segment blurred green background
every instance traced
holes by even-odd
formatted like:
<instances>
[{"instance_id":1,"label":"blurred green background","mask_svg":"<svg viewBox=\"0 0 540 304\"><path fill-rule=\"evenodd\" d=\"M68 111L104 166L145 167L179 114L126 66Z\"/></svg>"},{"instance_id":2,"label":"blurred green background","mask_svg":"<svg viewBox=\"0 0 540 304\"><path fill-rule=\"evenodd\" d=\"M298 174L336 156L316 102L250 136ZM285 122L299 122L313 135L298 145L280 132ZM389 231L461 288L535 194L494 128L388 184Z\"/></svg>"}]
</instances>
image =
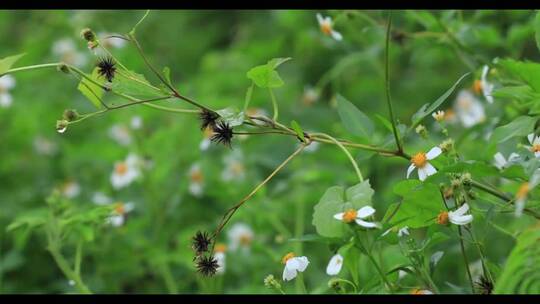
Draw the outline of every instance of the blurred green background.
<instances>
[{"instance_id":1,"label":"blurred green background","mask_svg":"<svg viewBox=\"0 0 540 304\"><path fill-rule=\"evenodd\" d=\"M204 151L199 147L203 138L196 115L166 113L138 105L100 115L69 127L63 135L56 132L55 125L65 109L73 108L84 114L95 109L77 90L77 80L52 68L14 74L16 86L10 90L12 105L0 110L0 293L53 293L76 292L52 260L42 228L21 228L7 232L5 228L19 216L47 210L46 199L54 188L66 189L68 181L80 186L68 203L78 208L93 208L96 191L116 200L135 204L122 227L100 226L83 246L81 275L93 292L116 293L157 293L168 292L195 293L268 293L262 281L269 274L281 278L281 257L290 250L309 257L311 263L303 278L311 293L330 292L325 267L332 253L326 245L315 242L296 242L291 239L316 233L311 221L313 207L327 188L334 185L353 185L357 179L345 156L333 145L320 145L316 151L300 155L236 214L218 242L229 245L225 273L211 280L202 280L194 272L190 239L197 229L214 230L224 211L242 198L298 146L293 137L259 136L233 140L233 150L214 145ZM151 62L159 68L170 66L172 79L180 92L214 109L243 106L246 90L251 84L245 72L276 57L293 57L278 70L286 85L274 90L280 107L280 120L286 124L295 119L306 131L316 130L351 139L341 124L334 104L337 92L346 97L378 124L374 137L379 143L390 137L375 114L387 117L384 90L384 45L387 11L320 11L298 10L259 11L152 11L137 31L137 36ZM421 105L439 98L464 72L475 72L460 85L467 89L479 75L480 64L496 57L540 60L534 39L534 11L515 11L395 11L390 61L392 95L398 119L406 124ZM97 60L78 33L87 26L97 33L127 33L145 11L20 11L0 11L0 58L26 52L16 66L71 60L88 73ZM405 177L405 161L354 151L361 168L375 190L374 204L380 218L397 198L389 189ZM463 268L456 269L459 252L456 242L446 244L447 253L434 277L443 292L460 292L450 285L467 286ZM115 162L125 159L132 152L151 164L131 186L115 190L109 181ZM158 83L131 45L114 46L110 49L124 65ZM236 223L246 223L254 234L246 249L232 250L226 231ZM502 261L512 247L512 239L492 231L485 238L497 240L487 254L495 261ZM320 32L315 13L332 16L344 40L336 41ZM251 106L271 114L271 102L265 90L255 88ZM430 15L440 19L473 55L465 56L442 33L440 26ZM191 194L189 188L194 178L189 169L199 164L203 181L201 196ZM397 248L389 247L384 252L389 264L404 261ZM67 238L62 252L72 261L77 242ZM366 282L376 272L367 265L360 278ZM132 117L141 117L142 128L131 127ZM297 287L294 282L283 284L286 292L295 292ZM114 126L122 131L119 140L110 135ZM490 162L492 155L474 155ZM318 99L310 98L310 92L318 92ZM480 146L463 147L474 151ZM230 168L233 156L236 167Z\"/></svg>"}]
</instances>

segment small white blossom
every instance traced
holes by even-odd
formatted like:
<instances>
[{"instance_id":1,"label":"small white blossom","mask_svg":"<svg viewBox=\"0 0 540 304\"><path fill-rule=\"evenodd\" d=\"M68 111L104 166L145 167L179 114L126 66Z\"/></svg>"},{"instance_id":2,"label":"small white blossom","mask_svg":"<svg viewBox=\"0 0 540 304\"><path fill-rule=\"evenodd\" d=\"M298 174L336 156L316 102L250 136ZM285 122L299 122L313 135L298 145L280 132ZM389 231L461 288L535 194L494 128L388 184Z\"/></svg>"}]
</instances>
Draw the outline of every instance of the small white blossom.
<instances>
[{"instance_id":1,"label":"small white blossom","mask_svg":"<svg viewBox=\"0 0 540 304\"><path fill-rule=\"evenodd\" d=\"M434 112L432 113L432 117L438 122L440 122L444 120L445 118L445 112L441 110L440 110L436 112Z\"/></svg>"},{"instance_id":2,"label":"small white blossom","mask_svg":"<svg viewBox=\"0 0 540 304\"><path fill-rule=\"evenodd\" d=\"M398 230L398 233L397 233L399 237L402 237L406 235L409 235L408 227L406 226Z\"/></svg>"},{"instance_id":3,"label":"small white blossom","mask_svg":"<svg viewBox=\"0 0 540 304\"><path fill-rule=\"evenodd\" d=\"M295 257L294 253L289 253L283 257L282 262L285 265L283 273L283 281L289 281L295 278L298 274L298 272L304 272L310 262L306 256Z\"/></svg>"},{"instance_id":4,"label":"small white blossom","mask_svg":"<svg viewBox=\"0 0 540 304\"><path fill-rule=\"evenodd\" d=\"M127 186L133 182L140 174L139 168L139 158L134 154L129 154L126 159L126 160L115 163L113 172L110 178L112 186L116 189L119 189Z\"/></svg>"},{"instance_id":5,"label":"small white blossom","mask_svg":"<svg viewBox=\"0 0 540 304\"><path fill-rule=\"evenodd\" d=\"M418 169L418 175L420 180L423 181L429 176L434 175L437 171L428 161L433 159L439 156L443 151L438 147L433 147L428 153L420 152L414 155L411 159L411 164L407 171L407 179L415 168Z\"/></svg>"},{"instance_id":6,"label":"small white blossom","mask_svg":"<svg viewBox=\"0 0 540 304\"><path fill-rule=\"evenodd\" d=\"M496 167L500 170L501 170L509 166L512 162L516 161L519 157L519 155L515 153L511 153L508 158L508 160L499 152L497 152L494 156L494 163Z\"/></svg>"},{"instance_id":7,"label":"small white blossom","mask_svg":"<svg viewBox=\"0 0 540 304\"><path fill-rule=\"evenodd\" d=\"M493 89L494 89L494 85L487 80L487 76L489 71L489 66L485 65L482 72L481 79L481 86L482 92L484 96L489 103L493 103L494 99L492 95Z\"/></svg>"},{"instance_id":8,"label":"small white blossom","mask_svg":"<svg viewBox=\"0 0 540 304\"><path fill-rule=\"evenodd\" d=\"M199 164L193 164L190 168L189 173L189 177L190 181L189 186L189 192L193 195L197 197L199 197L203 194L204 182L204 177L201 169Z\"/></svg>"},{"instance_id":9,"label":"small white blossom","mask_svg":"<svg viewBox=\"0 0 540 304\"><path fill-rule=\"evenodd\" d=\"M9 90L15 87L16 82L14 77L10 75L5 75L0 77L0 107L2 107L6 108L11 106L13 100L11 95L9 92Z\"/></svg>"},{"instance_id":10,"label":"small white blossom","mask_svg":"<svg viewBox=\"0 0 540 304\"><path fill-rule=\"evenodd\" d=\"M469 205L466 203L459 208L457 210L448 212L448 218L450 222L456 225L466 225L472 222L473 218L474 217L470 214L466 214L469 209Z\"/></svg>"},{"instance_id":11,"label":"small white blossom","mask_svg":"<svg viewBox=\"0 0 540 304\"><path fill-rule=\"evenodd\" d=\"M75 181L71 180L66 182L62 185L61 190L62 195L69 199L71 199L77 197L80 193L80 185Z\"/></svg>"},{"instance_id":12,"label":"small white blossom","mask_svg":"<svg viewBox=\"0 0 540 304\"><path fill-rule=\"evenodd\" d=\"M234 251L241 247L245 251L248 249L252 242L254 237L254 233L252 229L247 224L241 223L237 223L232 226L230 230L228 230L227 234L229 241L229 246L232 251Z\"/></svg>"},{"instance_id":13,"label":"small white blossom","mask_svg":"<svg viewBox=\"0 0 540 304\"><path fill-rule=\"evenodd\" d=\"M133 210L135 206L134 203L130 202L127 203L117 202L114 209L112 212L111 216L107 219L107 223L108 223L115 227L119 227L123 225L125 222L127 214Z\"/></svg>"},{"instance_id":14,"label":"small white blossom","mask_svg":"<svg viewBox=\"0 0 540 304\"><path fill-rule=\"evenodd\" d=\"M132 138L128 128L126 126L118 124L114 124L109 130L109 136L119 144L119 145L126 146L130 145L132 141Z\"/></svg>"},{"instance_id":15,"label":"small white blossom","mask_svg":"<svg viewBox=\"0 0 540 304\"><path fill-rule=\"evenodd\" d=\"M527 136L528 140L531 145L532 146L526 146L535 156L536 158L540 157L540 136L537 136L533 133L532 133Z\"/></svg>"},{"instance_id":16,"label":"small white blossom","mask_svg":"<svg viewBox=\"0 0 540 304\"><path fill-rule=\"evenodd\" d=\"M333 22L331 17L327 16L328 17L323 17L319 12L316 16L317 19L322 33L328 36L330 36L337 41L341 41L342 39L342 35L338 32L333 29Z\"/></svg>"},{"instance_id":17,"label":"small white blossom","mask_svg":"<svg viewBox=\"0 0 540 304\"><path fill-rule=\"evenodd\" d=\"M469 128L479 123L483 122L486 118L483 105L472 93L466 90L461 90L458 95L456 101L454 105L456 115L462 123L464 127Z\"/></svg>"},{"instance_id":18,"label":"small white blossom","mask_svg":"<svg viewBox=\"0 0 540 304\"><path fill-rule=\"evenodd\" d=\"M221 175L223 181L240 181L244 180L245 176L245 167L243 161L243 154L239 150L235 150L224 158L225 167Z\"/></svg>"},{"instance_id":19,"label":"small white blossom","mask_svg":"<svg viewBox=\"0 0 540 304\"><path fill-rule=\"evenodd\" d=\"M365 206L357 210L351 209L344 212L341 212L334 215L335 219L342 221L346 223L350 223L354 221L359 225L365 228L378 228L379 224L374 222L370 222L363 220L371 216L375 213L375 209L370 206Z\"/></svg>"},{"instance_id":20,"label":"small white blossom","mask_svg":"<svg viewBox=\"0 0 540 304\"><path fill-rule=\"evenodd\" d=\"M337 275L340 272L343 265L344 257L339 254L335 254L330 260L328 264L326 269L326 273L331 276Z\"/></svg>"}]
</instances>

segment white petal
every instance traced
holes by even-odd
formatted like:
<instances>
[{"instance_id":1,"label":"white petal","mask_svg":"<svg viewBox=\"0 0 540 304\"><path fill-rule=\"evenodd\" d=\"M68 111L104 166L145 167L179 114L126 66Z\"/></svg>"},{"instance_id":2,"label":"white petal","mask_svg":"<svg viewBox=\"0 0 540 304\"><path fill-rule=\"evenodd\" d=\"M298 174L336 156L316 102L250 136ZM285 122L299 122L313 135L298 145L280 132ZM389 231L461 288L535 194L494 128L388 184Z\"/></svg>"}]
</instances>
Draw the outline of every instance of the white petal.
<instances>
[{"instance_id":1,"label":"white petal","mask_svg":"<svg viewBox=\"0 0 540 304\"><path fill-rule=\"evenodd\" d=\"M484 82L488 81L487 80L487 76L489 69L490 68L486 65L485 64L482 71L481 80Z\"/></svg>"},{"instance_id":2,"label":"white petal","mask_svg":"<svg viewBox=\"0 0 540 304\"><path fill-rule=\"evenodd\" d=\"M437 147L433 147L426 155L427 160L431 160L435 158L441 154L442 152L441 148Z\"/></svg>"},{"instance_id":3,"label":"white petal","mask_svg":"<svg viewBox=\"0 0 540 304\"><path fill-rule=\"evenodd\" d=\"M507 162L503 155L499 152L497 152L494 156L495 162L495 166L499 169L501 169L505 166Z\"/></svg>"},{"instance_id":4,"label":"white petal","mask_svg":"<svg viewBox=\"0 0 540 304\"><path fill-rule=\"evenodd\" d=\"M332 30L331 32L331 36L337 41L341 41L342 40L342 36L339 32Z\"/></svg>"},{"instance_id":5,"label":"white petal","mask_svg":"<svg viewBox=\"0 0 540 304\"><path fill-rule=\"evenodd\" d=\"M512 162L518 159L519 157L520 156L516 153L511 153L508 158L508 162Z\"/></svg>"},{"instance_id":6,"label":"white petal","mask_svg":"<svg viewBox=\"0 0 540 304\"><path fill-rule=\"evenodd\" d=\"M293 279L297 276L297 272L296 269L291 269L287 267L287 264L284 269L283 276L283 281L289 281Z\"/></svg>"},{"instance_id":7,"label":"white petal","mask_svg":"<svg viewBox=\"0 0 540 304\"><path fill-rule=\"evenodd\" d=\"M450 213L449 215L449 219L453 224L460 225L465 225L473 221L473 216L469 214L468 215L460 216L450 216Z\"/></svg>"},{"instance_id":8,"label":"white petal","mask_svg":"<svg viewBox=\"0 0 540 304\"><path fill-rule=\"evenodd\" d=\"M535 138L533 140L533 145L539 145L540 143L540 136L535 136Z\"/></svg>"},{"instance_id":9,"label":"white petal","mask_svg":"<svg viewBox=\"0 0 540 304\"><path fill-rule=\"evenodd\" d=\"M460 216L464 215L469 209L469 205L466 203L464 204L459 208L455 211L450 213L456 214L454 215Z\"/></svg>"},{"instance_id":10,"label":"white petal","mask_svg":"<svg viewBox=\"0 0 540 304\"><path fill-rule=\"evenodd\" d=\"M400 237L401 237L405 235L409 235L408 227L406 226L404 227L400 229L399 228L398 235Z\"/></svg>"},{"instance_id":11,"label":"white petal","mask_svg":"<svg viewBox=\"0 0 540 304\"><path fill-rule=\"evenodd\" d=\"M536 151L538 152L534 152L534 154L536 158L540 157L540 151Z\"/></svg>"},{"instance_id":12,"label":"white petal","mask_svg":"<svg viewBox=\"0 0 540 304\"><path fill-rule=\"evenodd\" d=\"M335 254L330 260L328 264L326 269L326 273L331 276L336 275L340 272L343 264L343 257L339 254Z\"/></svg>"},{"instance_id":13,"label":"white petal","mask_svg":"<svg viewBox=\"0 0 540 304\"><path fill-rule=\"evenodd\" d=\"M356 219L355 222L359 225L366 228L374 228L378 227L378 225L377 223L364 221L360 219Z\"/></svg>"},{"instance_id":14,"label":"white petal","mask_svg":"<svg viewBox=\"0 0 540 304\"><path fill-rule=\"evenodd\" d=\"M7 90L12 88L15 86L16 82L14 77L10 75L5 75L1 77L0 78L0 89L2 89Z\"/></svg>"},{"instance_id":15,"label":"white petal","mask_svg":"<svg viewBox=\"0 0 540 304\"><path fill-rule=\"evenodd\" d=\"M6 108L11 106L12 102L12 97L10 94L6 93L0 93L0 107L2 107Z\"/></svg>"},{"instance_id":16,"label":"white petal","mask_svg":"<svg viewBox=\"0 0 540 304\"><path fill-rule=\"evenodd\" d=\"M365 218L374 214L376 210L373 207L369 206L365 206L363 207L357 211L357 218Z\"/></svg>"},{"instance_id":17,"label":"white petal","mask_svg":"<svg viewBox=\"0 0 540 304\"><path fill-rule=\"evenodd\" d=\"M300 272L304 272L307 267L309 263L309 261L307 257L306 256L303 256L299 257L292 258L295 259L297 261L298 265L297 270Z\"/></svg>"},{"instance_id":18,"label":"white petal","mask_svg":"<svg viewBox=\"0 0 540 304\"><path fill-rule=\"evenodd\" d=\"M518 199L520 200L516 200L515 205L515 216L517 217L521 217L522 214L525 206L525 200L523 199Z\"/></svg>"},{"instance_id":19,"label":"white petal","mask_svg":"<svg viewBox=\"0 0 540 304\"><path fill-rule=\"evenodd\" d=\"M294 257L287 260L286 265L287 268L297 270L300 268L300 264L298 258L296 257Z\"/></svg>"},{"instance_id":20,"label":"white petal","mask_svg":"<svg viewBox=\"0 0 540 304\"><path fill-rule=\"evenodd\" d=\"M425 168L425 167L423 168L418 168L418 175L420 180L423 181L426 179L427 175Z\"/></svg>"},{"instance_id":21,"label":"white petal","mask_svg":"<svg viewBox=\"0 0 540 304\"><path fill-rule=\"evenodd\" d=\"M407 172L407 178L409 178L409 177L412 172L416 167L415 168L414 164L412 164L408 167Z\"/></svg>"},{"instance_id":22,"label":"white petal","mask_svg":"<svg viewBox=\"0 0 540 304\"><path fill-rule=\"evenodd\" d=\"M533 144L533 142L535 135L536 134L532 133L527 136L527 137L530 144Z\"/></svg>"},{"instance_id":23,"label":"white petal","mask_svg":"<svg viewBox=\"0 0 540 304\"><path fill-rule=\"evenodd\" d=\"M342 212L343 213L338 213L334 215L334 218L338 220L343 220L343 217L344 213Z\"/></svg>"},{"instance_id":24,"label":"white petal","mask_svg":"<svg viewBox=\"0 0 540 304\"><path fill-rule=\"evenodd\" d=\"M319 24L321 24L325 21L324 20L321 14L319 13L317 13L316 16L317 19Z\"/></svg>"},{"instance_id":25,"label":"white petal","mask_svg":"<svg viewBox=\"0 0 540 304\"><path fill-rule=\"evenodd\" d=\"M437 172L435 168L428 162L424 167L425 168L423 168L426 175L426 176L430 176L436 173Z\"/></svg>"}]
</instances>

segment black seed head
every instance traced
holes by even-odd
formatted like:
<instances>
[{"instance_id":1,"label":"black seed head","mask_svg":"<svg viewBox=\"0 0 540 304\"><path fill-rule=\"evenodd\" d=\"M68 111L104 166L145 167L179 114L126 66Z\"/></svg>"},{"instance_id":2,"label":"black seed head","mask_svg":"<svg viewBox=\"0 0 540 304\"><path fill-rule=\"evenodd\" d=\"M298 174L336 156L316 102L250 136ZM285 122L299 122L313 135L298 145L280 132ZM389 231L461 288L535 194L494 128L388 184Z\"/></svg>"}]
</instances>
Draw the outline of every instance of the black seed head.
<instances>
[{"instance_id":1,"label":"black seed head","mask_svg":"<svg viewBox=\"0 0 540 304\"><path fill-rule=\"evenodd\" d=\"M209 256L201 256L197 258L196 267L197 267L197 271L203 275L204 276L209 277L215 275L216 272L218 267L219 267L218 262L212 255L207 255Z\"/></svg>"},{"instance_id":2,"label":"black seed head","mask_svg":"<svg viewBox=\"0 0 540 304\"><path fill-rule=\"evenodd\" d=\"M476 288L481 294L486 295L491 294L493 290L493 283L487 278L483 275L482 275L476 283L475 281Z\"/></svg>"},{"instance_id":3,"label":"black seed head","mask_svg":"<svg viewBox=\"0 0 540 304\"><path fill-rule=\"evenodd\" d=\"M199 118L201 122L201 130L205 130L208 126L214 128L216 124L217 119L220 117L219 114L204 109L199 113Z\"/></svg>"},{"instance_id":4,"label":"black seed head","mask_svg":"<svg viewBox=\"0 0 540 304\"><path fill-rule=\"evenodd\" d=\"M195 251L197 255L201 255L200 254L208 251L208 247L211 243L211 239L209 235L206 231L204 232L198 231L194 237L192 239L192 247L194 251Z\"/></svg>"},{"instance_id":5,"label":"black seed head","mask_svg":"<svg viewBox=\"0 0 540 304\"><path fill-rule=\"evenodd\" d=\"M226 146L231 147L231 142L233 135L233 130L228 123L221 121L219 121L213 128L214 133L211 137L210 140L213 142L218 143L222 143Z\"/></svg>"},{"instance_id":6,"label":"black seed head","mask_svg":"<svg viewBox=\"0 0 540 304\"><path fill-rule=\"evenodd\" d=\"M113 79L115 75L116 69L114 59L111 57L104 57L99 60L97 64L98 70L98 74L105 77L110 83Z\"/></svg>"}]
</instances>

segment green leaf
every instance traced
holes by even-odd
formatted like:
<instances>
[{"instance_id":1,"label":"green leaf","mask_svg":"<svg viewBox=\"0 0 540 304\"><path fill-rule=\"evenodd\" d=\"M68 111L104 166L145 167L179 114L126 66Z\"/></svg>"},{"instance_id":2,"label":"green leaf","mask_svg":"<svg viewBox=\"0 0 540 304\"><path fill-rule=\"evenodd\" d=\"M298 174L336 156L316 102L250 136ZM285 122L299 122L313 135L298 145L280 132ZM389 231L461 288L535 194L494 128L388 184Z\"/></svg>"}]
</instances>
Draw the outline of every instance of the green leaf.
<instances>
[{"instance_id":1,"label":"green leaf","mask_svg":"<svg viewBox=\"0 0 540 304\"><path fill-rule=\"evenodd\" d=\"M275 58L267 62L267 64L257 66L249 70L246 75L248 79L251 79L258 87L263 88L275 88L283 86L284 83L275 69L280 65L285 62L292 58Z\"/></svg>"},{"instance_id":2,"label":"green leaf","mask_svg":"<svg viewBox=\"0 0 540 304\"><path fill-rule=\"evenodd\" d=\"M373 135L374 129L374 125L370 118L361 111L354 105L342 96L337 94L337 107L339 116L344 127L348 132L352 134L360 137L369 138Z\"/></svg>"},{"instance_id":3,"label":"green leaf","mask_svg":"<svg viewBox=\"0 0 540 304\"><path fill-rule=\"evenodd\" d=\"M503 60L497 60L497 66L499 67L510 76L515 77L529 85L535 92L540 92L540 63L518 61L511 59L505 59Z\"/></svg>"},{"instance_id":4,"label":"green leaf","mask_svg":"<svg viewBox=\"0 0 540 304\"><path fill-rule=\"evenodd\" d=\"M216 111L220 116L222 120L226 122L232 127L241 125L244 121L245 116L243 112L238 111L238 110L231 107L230 107Z\"/></svg>"},{"instance_id":5,"label":"green leaf","mask_svg":"<svg viewBox=\"0 0 540 304\"><path fill-rule=\"evenodd\" d=\"M7 58L0 59L0 75L1 75L7 72L15 63L17 61L26 54L24 53L16 55L5 57Z\"/></svg>"},{"instance_id":6,"label":"green leaf","mask_svg":"<svg viewBox=\"0 0 540 304\"><path fill-rule=\"evenodd\" d=\"M102 99L104 92L103 88L99 86L93 82L83 77L77 88L96 108L100 109L102 106L100 99ZM91 75L86 75L91 79L96 82L102 85L104 84L105 80L99 76L97 66L93 71Z\"/></svg>"},{"instance_id":7,"label":"green leaf","mask_svg":"<svg viewBox=\"0 0 540 304\"><path fill-rule=\"evenodd\" d=\"M164 67L163 70L163 74L165 78L165 79L170 86L172 86L172 83L170 74L171 72L169 67Z\"/></svg>"},{"instance_id":8,"label":"green leaf","mask_svg":"<svg viewBox=\"0 0 540 304\"><path fill-rule=\"evenodd\" d=\"M112 82L112 89L116 92L124 94L141 99L148 99L163 96L163 92L158 88L154 88L146 79L144 75L140 74L130 71L124 71L121 73L117 73L115 77Z\"/></svg>"},{"instance_id":9,"label":"green leaf","mask_svg":"<svg viewBox=\"0 0 540 304\"><path fill-rule=\"evenodd\" d=\"M471 73L466 73L457 80L452 87L451 87L428 107L428 104L424 104L412 117L412 126L415 127L419 123L420 123L423 118L429 115L433 112L450 96L457 86L464 78Z\"/></svg>"},{"instance_id":10,"label":"green leaf","mask_svg":"<svg viewBox=\"0 0 540 304\"><path fill-rule=\"evenodd\" d=\"M371 203L371 199L374 192L369 184L368 180L347 189L339 186L335 186L328 189L314 208L313 219L312 223L316 228L318 234L325 237L334 238L341 238L347 235L349 228L346 224L341 221L334 219L334 215L349 209L358 209Z\"/></svg>"},{"instance_id":11,"label":"green leaf","mask_svg":"<svg viewBox=\"0 0 540 304\"><path fill-rule=\"evenodd\" d=\"M534 22L535 38L537 47L540 51L540 12L537 12L535 18Z\"/></svg>"},{"instance_id":12,"label":"green leaf","mask_svg":"<svg viewBox=\"0 0 540 304\"><path fill-rule=\"evenodd\" d=\"M46 223L48 219L48 208L39 208L37 209L32 209L20 215L11 223L7 226L6 231L10 231L26 226L29 228L34 228L42 225Z\"/></svg>"},{"instance_id":13,"label":"green leaf","mask_svg":"<svg viewBox=\"0 0 540 304\"><path fill-rule=\"evenodd\" d=\"M511 122L503 126L497 127L493 132L490 138L490 141L496 143L501 143L513 137L520 136L526 136L532 132L537 119L533 117L527 116L520 116Z\"/></svg>"},{"instance_id":14,"label":"green leaf","mask_svg":"<svg viewBox=\"0 0 540 304\"><path fill-rule=\"evenodd\" d=\"M294 120L291 122L291 126L296 133L299 138L303 141L305 141L304 133L302 129L298 123Z\"/></svg>"},{"instance_id":15,"label":"green leaf","mask_svg":"<svg viewBox=\"0 0 540 304\"><path fill-rule=\"evenodd\" d=\"M540 226L537 225L525 231L518 237L516 245L510 254L506 262L502 273L495 283L494 294L540 294Z\"/></svg>"},{"instance_id":16,"label":"green leaf","mask_svg":"<svg viewBox=\"0 0 540 304\"><path fill-rule=\"evenodd\" d=\"M403 223L399 226L408 226L411 228L418 228L428 226L434 223L434 220L437 216L444 208L439 189L436 185L419 181L420 180L404 180L395 185L393 191L404 198L398 211L392 219L392 223L403 220Z\"/></svg>"}]
</instances>

